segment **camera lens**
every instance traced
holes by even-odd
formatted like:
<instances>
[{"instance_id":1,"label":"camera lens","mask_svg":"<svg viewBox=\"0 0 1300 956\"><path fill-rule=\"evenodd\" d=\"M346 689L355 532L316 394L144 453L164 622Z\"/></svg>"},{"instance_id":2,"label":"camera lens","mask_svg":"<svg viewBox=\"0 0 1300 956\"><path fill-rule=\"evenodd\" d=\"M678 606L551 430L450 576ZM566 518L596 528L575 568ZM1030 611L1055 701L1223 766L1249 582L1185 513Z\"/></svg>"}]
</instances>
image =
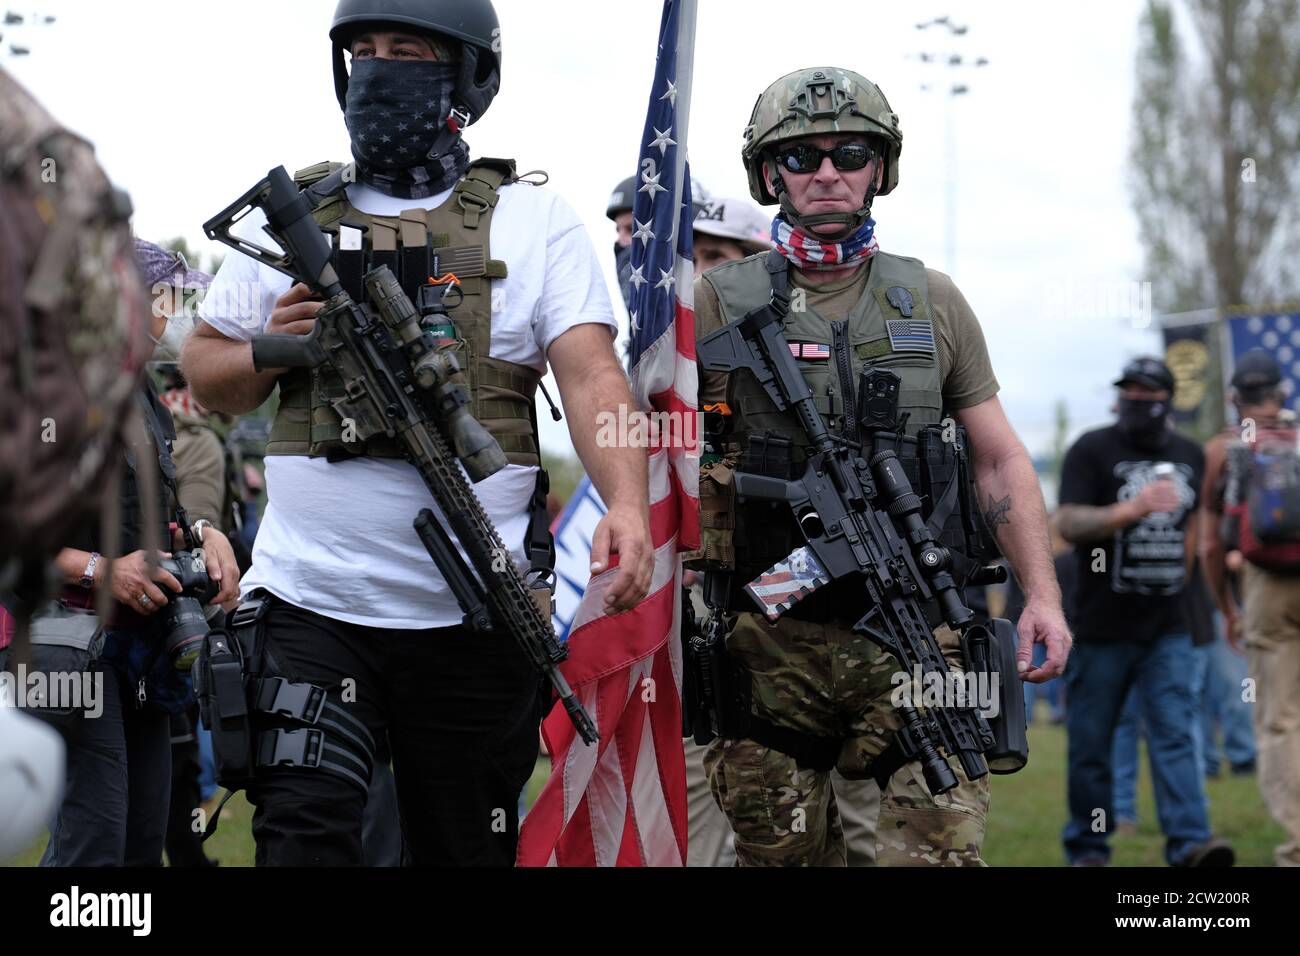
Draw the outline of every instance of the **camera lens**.
<instances>
[{"instance_id":1,"label":"camera lens","mask_svg":"<svg viewBox=\"0 0 1300 956\"><path fill-rule=\"evenodd\" d=\"M203 639L209 631L203 605L215 595L218 589L207 574L202 555L198 552L177 552L172 558L161 560L160 566L176 577L182 587L181 593L172 597L165 610L164 626L166 651L174 667L182 671L190 670L198 656Z\"/></svg>"},{"instance_id":2,"label":"camera lens","mask_svg":"<svg viewBox=\"0 0 1300 956\"><path fill-rule=\"evenodd\" d=\"M209 629L201 604L196 598L182 595L174 598L169 605L170 612L166 621L167 631L165 642L166 651L173 665L177 670L188 671L198 657L202 641Z\"/></svg>"}]
</instances>

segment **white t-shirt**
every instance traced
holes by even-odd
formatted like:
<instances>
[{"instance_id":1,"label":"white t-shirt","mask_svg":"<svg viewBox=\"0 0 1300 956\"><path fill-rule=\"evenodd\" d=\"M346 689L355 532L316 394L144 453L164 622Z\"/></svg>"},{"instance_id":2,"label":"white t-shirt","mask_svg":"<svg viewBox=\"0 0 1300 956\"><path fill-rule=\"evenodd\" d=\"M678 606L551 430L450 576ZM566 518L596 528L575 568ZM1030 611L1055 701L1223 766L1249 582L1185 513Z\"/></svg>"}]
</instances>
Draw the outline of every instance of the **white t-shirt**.
<instances>
[{"instance_id":1,"label":"white t-shirt","mask_svg":"<svg viewBox=\"0 0 1300 956\"><path fill-rule=\"evenodd\" d=\"M436 506L414 467L402 460L361 458L331 464L323 458L268 456L266 460L267 508L256 538L252 566L241 582L242 594L262 587L286 601L331 618L362 625L403 629L443 627L461 623L462 611L411 526L421 509ZM507 263L507 278L492 281L491 356L545 372L547 351L554 340L575 325L604 323L616 336L617 327L594 249L580 220L565 200L541 188L518 182L501 188L491 224L491 256ZM227 255L201 306L200 317L230 339L247 340L263 329L278 298L292 285L290 278L233 250ZM528 567L522 545L537 468L510 465L472 487L520 568ZM450 195L450 190L426 200L397 199L360 183L348 186L348 199L360 212L389 217L416 206L439 207ZM234 230L240 238L274 249L259 211L252 212Z\"/></svg>"}]
</instances>

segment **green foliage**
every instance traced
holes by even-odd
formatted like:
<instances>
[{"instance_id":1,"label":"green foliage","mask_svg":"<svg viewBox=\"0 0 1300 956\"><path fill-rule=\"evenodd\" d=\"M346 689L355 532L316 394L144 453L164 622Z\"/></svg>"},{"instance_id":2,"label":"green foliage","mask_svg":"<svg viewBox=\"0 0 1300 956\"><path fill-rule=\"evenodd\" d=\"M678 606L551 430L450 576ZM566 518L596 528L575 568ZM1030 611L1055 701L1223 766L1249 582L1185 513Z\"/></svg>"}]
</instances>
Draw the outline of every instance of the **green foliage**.
<instances>
[{"instance_id":1,"label":"green foliage","mask_svg":"<svg viewBox=\"0 0 1300 956\"><path fill-rule=\"evenodd\" d=\"M157 243L163 248L172 252L178 252L182 254L191 268L212 274L216 273L224 259L224 254L215 254L207 257L205 264L202 252L191 247L183 236L178 236Z\"/></svg>"},{"instance_id":2,"label":"green foliage","mask_svg":"<svg viewBox=\"0 0 1300 956\"><path fill-rule=\"evenodd\" d=\"M551 490L562 503L566 503L579 483L585 475L585 471L580 460L575 455L558 453L545 449L543 453L543 463L550 477Z\"/></svg>"},{"instance_id":3,"label":"green foliage","mask_svg":"<svg viewBox=\"0 0 1300 956\"><path fill-rule=\"evenodd\" d=\"M1054 427L1051 456L1050 473L1059 478L1062 472L1065 454L1068 448L1068 439L1070 426L1067 400L1059 397L1054 406Z\"/></svg>"},{"instance_id":4,"label":"green foliage","mask_svg":"<svg viewBox=\"0 0 1300 956\"><path fill-rule=\"evenodd\" d=\"M1149 0L1140 22L1130 162L1132 196L1146 253L1145 274L1154 285L1156 308L1163 313L1289 299L1297 281L1295 258L1300 249L1300 174L1293 159L1300 148L1300 0Z\"/></svg>"}]
</instances>

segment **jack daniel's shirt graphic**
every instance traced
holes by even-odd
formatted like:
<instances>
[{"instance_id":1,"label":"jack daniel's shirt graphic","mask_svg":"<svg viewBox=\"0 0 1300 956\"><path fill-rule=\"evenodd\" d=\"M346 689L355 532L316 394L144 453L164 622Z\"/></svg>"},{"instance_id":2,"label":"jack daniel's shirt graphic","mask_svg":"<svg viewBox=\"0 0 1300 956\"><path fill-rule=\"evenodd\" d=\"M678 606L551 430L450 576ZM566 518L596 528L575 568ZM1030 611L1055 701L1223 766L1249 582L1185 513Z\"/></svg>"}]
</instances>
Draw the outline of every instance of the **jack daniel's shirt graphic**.
<instances>
[{"instance_id":1,"label":"jack daniel's shirt graphic","mask_svg":"<svg viewBox=\"0 0 1300 956\"><path fill-rule=\"evenodd\" d=\"M1069 450L1063 463L1059 503L1104 507L1135 497L1161 473L1173 482L1179 494L1179 507L1170 513L1152 513L1106 540L1085 542L1074 546L1075 568L1078 582L1069 614L1076 640L1092 642L1148 642L1166 634L1186 633L1189 626L1182 602L1186 581L1185 560L1190 522L1196 511L1204 466L1203 454L1195 442L1169 431L1158 448L1137 445L1114 425L1084 434Z\"/></svg>"},{"instance_id":2,"label":"jack daniel's shirt graphic","mask_svg":"<svg viewBox=\"0 0 1300 956\"><path fill-rule=\"evenodd\" d=\"M1186 581L1186 517L1197 501L1193 484L1196 474L1191 465L1144 461L1123 461L1113 467L1114 476L1122 482L1116 500L1120 503L1138 496L1146 486L1163 477L1173 482L1179 494L1180 506L1172 512L1155 512L1116 534L1113 544L1114 559L1111 564L1111 587L1114 592L1165 596L1181 593Z\"/></svg>"}]
</instances>

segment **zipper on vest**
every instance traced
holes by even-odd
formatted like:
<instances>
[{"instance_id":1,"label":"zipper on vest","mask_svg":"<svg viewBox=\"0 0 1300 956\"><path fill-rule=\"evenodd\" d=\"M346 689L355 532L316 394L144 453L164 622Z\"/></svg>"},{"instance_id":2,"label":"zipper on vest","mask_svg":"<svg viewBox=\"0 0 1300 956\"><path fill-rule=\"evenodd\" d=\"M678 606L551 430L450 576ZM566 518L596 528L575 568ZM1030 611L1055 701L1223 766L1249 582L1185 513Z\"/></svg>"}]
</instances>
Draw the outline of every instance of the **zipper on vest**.
<instances>
[{"instance_id":1,"label":"zipper on vest","mask_svg":"<svg viewBox=\"0 0 1300 956\"><path fill-rule=\"evenodd\" d=\"M843 409L841 425L841 436L854 441L858 439L858 426L856 416L856 404L848 339L848 321L832 322L832 349L834 360L840 383L840 391L843 403Z\"/></svg>"}]
</instances>

